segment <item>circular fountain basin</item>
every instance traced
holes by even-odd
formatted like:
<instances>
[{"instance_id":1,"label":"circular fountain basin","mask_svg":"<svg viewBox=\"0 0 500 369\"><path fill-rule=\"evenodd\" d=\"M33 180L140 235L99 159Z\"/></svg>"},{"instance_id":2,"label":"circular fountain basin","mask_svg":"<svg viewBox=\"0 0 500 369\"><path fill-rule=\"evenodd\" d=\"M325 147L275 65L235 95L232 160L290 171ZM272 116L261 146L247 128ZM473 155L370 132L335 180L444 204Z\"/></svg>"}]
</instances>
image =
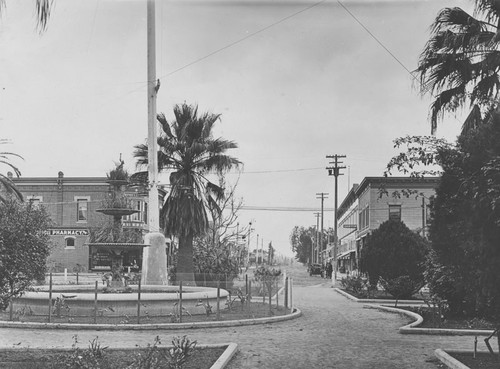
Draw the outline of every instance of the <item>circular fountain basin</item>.
<instances>
[{"instance_id":1,"label":"circular fountain basin","mask_svg":"<svg viewBox=\"0 0 500 369\"><path fill-rule=\"evenodd\" d=\"M179 302L179 286L146 285L141 287L140 304L141 315L146 313L151 316L167 316L174 312ZM52 287L52 303L59 297L70 310L63 308L63 315L82 316L93 316L95 304L95 291L92 286L72 285L57 285ZM138 297L137 286L133 285L130 293L123 292L117 293L104 293L104 286L98 286L97 305L97 314L107 316L133 316L137 314L138 308ZM182 306L191 314L205 314L205 309L200 303L208 303L215 308L217 301L217 288L182 286ZM21 309L26 306L30 307L35 315L48 315L49 297L49 287L41 287L34 291L27 292L22 296L13 300L13 310ZM220 306L224 307L228 294L226 290L220 289Z\"/></svg>"}]
</instances>

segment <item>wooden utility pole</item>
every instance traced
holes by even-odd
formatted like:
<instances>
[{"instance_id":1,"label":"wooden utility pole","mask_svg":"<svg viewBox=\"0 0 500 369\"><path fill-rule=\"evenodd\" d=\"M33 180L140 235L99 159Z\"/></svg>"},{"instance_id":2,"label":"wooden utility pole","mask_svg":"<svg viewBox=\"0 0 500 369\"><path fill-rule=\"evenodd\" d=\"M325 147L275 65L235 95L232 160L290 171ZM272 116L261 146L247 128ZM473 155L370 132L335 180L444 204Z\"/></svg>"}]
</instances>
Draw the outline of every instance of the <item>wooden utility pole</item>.
<instances>
[{"instance_id":1,"label":"wooden utility pole","mask_svg":"<svg viewBox=\"0 0 500 369\"><path fill-rule=\"evenodd\" d=\"M250 242L252 227L252 222L249 222L249 226L247 240L247 247L248 245L246 260L246 266L248 269L249 264L250 250Z\"/></svg>"},{"instance_id":2,"label":"wooden utility pole","mask_svg":"<svg viewBox=\"0 0 500 369\"><path fill-rule=\"evenodd\" d=\"M335 160L329 163L335 165L332 167L327 167L328 175L333 175L335 178L335 184L334 207L334 269L334 281L337 277L337 261L338 239L337 224L338 194L338 176L342 175L339 170L347 168L339 165L343 163L339 159L347 157L344 155L340 155L334 154L336 155L327 155L326 158Z\"/></svg>"},{"instance_id":3,"label":"wooden utility pole","mask_svg":"<svg viewBox=\"0 0 500 369\"><path fill-rule=\"evenodd\" d=\"M313 214L315 215L317 221L316 222L316 232L315 243L315 247L314 247L316 251L314 253L314 262L312 263L318 263L319 244L319 239L318 235L319 231L319 221L321 213L317 212Z\"/></svg>"},{"instance_id":4,"label":"wooden utility pole","mask_svg":"<svg viewBox=\"0 0 500 369\"><path fill-rule=\"evenodd\" d=\"M320 198L321 200L321 224L320 243L320 252L323 252L323 245L324 221L324 199L327 198L328 198L328 193L324 193L322 192L316 194L318 199Z\"/></svg>"}]
</instances>

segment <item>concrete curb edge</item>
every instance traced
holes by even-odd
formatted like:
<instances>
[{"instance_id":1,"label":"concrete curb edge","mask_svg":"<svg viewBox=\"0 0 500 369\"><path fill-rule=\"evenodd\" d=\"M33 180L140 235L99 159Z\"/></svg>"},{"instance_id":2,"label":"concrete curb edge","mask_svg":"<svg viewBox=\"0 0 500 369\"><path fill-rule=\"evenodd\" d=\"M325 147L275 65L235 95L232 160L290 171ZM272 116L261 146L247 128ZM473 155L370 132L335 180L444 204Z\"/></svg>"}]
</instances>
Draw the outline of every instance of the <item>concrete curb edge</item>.
<instances>
[{"instance_id":1,"label":"concrete curb edge","mask_svg":"<svg viewBox=\"0 0 500 369\"><path fill-rule=\"evenodd\" d=\"M93 330L174 330L186 329L207 328L212 328L229 327L272 323L290 320L300 317L302 313L300 309L294 308L293 313L281 316L224 321L199 322L185 323L170 323L148 324L124 324L120 325L108 324L87 324L57 323L16 322L4 321L0 321L0 328L38 329L70 329Z\"/></svg>"},{"instance_id":2,"label":"concrete curb edge","mask_svg":"<svg viewBox=\"0 0 500 369\"><path fill-rule=\"evenodd\" d=\"M435 356L444 364L449 368L456 369L471 369L447 353L448 352L454 353L452 352L461 353L466 353L465 351L461 351L447 350L447 352L441 349L436 349L434 352Z\"/></svg>"},{"instance_id":3,"label":"concrete curb edge","mask_svg":"<svg viewBox=\"0 0 500 369\"><path fill-rule=\"evenodd\" d=\"M359 303L382 304L396 304L396 300L392 299L360 299L353 296L337 287L333 289L338 293L351 300ZM398 304L409 305L419 305L424 304L424 300L398 300L397 302Z\"/></svg>"},{"instance_id":4,"label":"concrete curb edge","mask_svg":"<svg viewBox=\"0 0 500 369\"><path fill-rule=\"evenodd\" d=\"M226 349L216 362L212 365L210 369L221 369L225 368L236 353L237 351L237 344L235 343L229 343Z\"/></svg>"},{"instance_id":5,"label":"concrete curb edge","mask_svg":"<svg viewBox=\"0 0 500 369\"><path fill-rule=\"evenodd\" d=\"M208 348L226 348L222 354L209 369L224 369L228 365L230 361L237 352L238 345L233 342L228 343L212 344L207 344L197 345L196 347L201 349ZM4 352L15 351L35 350L50 351L66 351L70 352L73 350L69 348L37 348L31 347L27 348L23 347L14 347L10 348L4 347L0 347L0 353ZM134 349L138 347L113 347L108 350L121 350Z\"/></svg>"},{"instance_id":6,"label":"concrete curb edge","mask_svg":"<svg viewBox=\"0 0 500 369\"><path fill-rule=\"evenodd\" d=\"M398 329L400 334L415 334L438 335L472 336L488 336L494 331L490 330L483 330L461 329L453 329L431 328L417 328L423 322L423 318L419 314L403 309L395 308L372 304L368 304L363 307L369 308L406 315L415 319L416 320Z\"/></svg>"}]
</instances>

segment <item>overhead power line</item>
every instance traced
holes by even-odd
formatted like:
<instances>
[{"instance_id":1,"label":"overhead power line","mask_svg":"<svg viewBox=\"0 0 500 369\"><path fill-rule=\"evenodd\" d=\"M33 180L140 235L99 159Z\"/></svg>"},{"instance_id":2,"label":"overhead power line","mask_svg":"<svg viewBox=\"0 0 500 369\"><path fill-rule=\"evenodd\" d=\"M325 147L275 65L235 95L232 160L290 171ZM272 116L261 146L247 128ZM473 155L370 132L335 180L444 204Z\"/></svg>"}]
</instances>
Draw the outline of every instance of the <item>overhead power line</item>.
<instances>
[{"instance_id":1,"label":"overhead power line","mask_svg":"<svg viewBox=\"0 0 500 369\"><path fill-rule=\"evenodd\" d=\"M283 18L271 24L251 33L246 36L239 39L209 53L195 60L164 75L160 76L160 80L161 79L168 77L172 75L204 60L223 51L247 40L257 35L266 31L271 28L284 22L319 5L325 2L327 0L321 0Z\"/></svg>"}]
</instances>

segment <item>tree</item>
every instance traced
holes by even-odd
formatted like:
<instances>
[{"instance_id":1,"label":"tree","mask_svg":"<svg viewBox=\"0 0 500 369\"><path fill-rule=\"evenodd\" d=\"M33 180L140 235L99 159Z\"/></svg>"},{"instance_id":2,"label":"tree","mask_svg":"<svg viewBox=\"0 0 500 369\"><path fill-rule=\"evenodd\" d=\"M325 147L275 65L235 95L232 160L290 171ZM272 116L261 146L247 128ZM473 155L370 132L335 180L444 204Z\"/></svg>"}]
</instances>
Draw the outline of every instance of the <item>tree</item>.
<instances>
[{"instance_id":1,"label":"tree","mask_svg":"<svg viewBox=\"0 0 500 369\"><path fill-rule=\"evenodd\" d=\"M238 218L238 214L243 204L242 198L236 198L235 193L237 184L227 186L224 176L219 179L219 187L224 188L224 196L219 198L215 198L213 203L209 203L208 212L210 219L207 231L197 242L205 242L216 248L222 245L229 245L235 252L239 251L239 245L235 244L247 233L248 227L239 228Z\"/></svg>"},{"instance_id":2,"label":"tree","mask_svg":"<svg viewBox=\"0 0 500 369\"><path fill-rule=\"evenodd\" d=\"M430 107L431 130L434 134L439 119L443 116L444 112L455 112L468 103L474 107L464 125L464 132L478 124L481 112L497 105L500 88L500 51L499 47L500 35L500 3L495 0L475 0L474 16L469 14L459 7L447 8L440 11L431 27L431 35L420 56L417 72L420 79L420 90L422 94L431 93L435 94L435 98Z\"/></svg>"},{"instance_id":3,"label":"tree","mask_svg":"<svg viewBox=\"0 0 500 369\"><path fill-rule=\"evenodd\" d=\"M408 276L410 280L416 282L415 285L423 286L423 277L425 257L427 253L428 247L424 239L417 234L411 231L402 221L388 220L383 223L375 230L371 233L361 253L360 264L362 270L368 274L371 286L376 286L380 278L387 282L391 281L403 276Z\"/></svg>"},{"instance_id":4,"label":"tree","mask_svg":"<svg viewBox=\"0 0 500 369\"><path fill-rule=\"evenodd\" d=\"M54 0L36 0L35 5L37 25L39 32L43 32L46 29L48 20L51 12ZM7 5L5 0L0 0L0 16Z\"/></svg>"},{"instance_id":5,"label":"tree","mask_svg":"<svg viewBox=\"0 0 500 369\"><path fill-rule=\"evenodd\" d=\"M222 288L230 288L233 280L238 274L243 252L245 245L238 244L247 230L246 226L240 229L238 221L238 213L242 205L242 200L235 197L236 185L226 186L225 179L221 178L218 186L224 189L225 194L223 198L215 199L216 206L208 206L210 219L207 231L204 235L195 238L194 243L194 262L195 274L197 285L202 282L223 281ZM217 286L211 282L210 286Z\"/></svg>"},{"instance_id":6,"label":"tree","mask_svg":"<svg viewBox=\"0 0 500 369\"><path fill-rule=\"evenodd\" d=\"M295 254L295 259L304 264L310 262L311 258L311 253L313 245L313 235L315 231L315 228L311 227L307 229L303 227L295 226L292 231L290 237L290 241L292 250Z\"/></svg>"},{"instance_id":7,"label":"tree","mask_svg":"<svg viewBox=\"0 0 500 369\"><path fill-rule=\"evenodd\" d=\"M12 195L16 198L22 200L23 197L21 193L16 187L13 181L9 177L4 175L0 173L0 192L3 192L7 194L7 196ZM14 153L8 152L0 152L0 164L6 165L9 168L14 171L15 174L18 178L21 174L20 170L15 166L15 165L11 163L10 159L14 157L21 158L21 156ZM0 193L0 201L5 202L8 198ZM4 139L0 139L0 144L5 144L10 142Z\"/></svg>"},{"instance_id":8,"label":"tree","mask_svg":"<svg viewBox=\"0 0 500 369\"><path fill-rule=\"evenodd\" d=\"M0 205L0 309L5 309L12 298L20 295L32 286L34 280L44 279L46 267L46 260L49 254L49 237L45 232L50 226L49 217L43 207L35 207L31 202L26 204L12 199Z\"/></svg>"},{"instance_id":9,"label":"tree","mask_svg":"<svg viewBox=\"0 0 500 369\"><path fill-rule=\"evenodd\" d=\"M224 189L214 183L207 178L207 174L214 174L219 178L225 172L240 165L240 161L233 157L226 154L229 149L237 148L236 143L220 138L212 138L212 128L221 115L208 113L198 114L198 106L184 104L174 106L175 121L168 122L164 114L159 114L158 118L163 132L158 139L158 172L170 171L170 178L171 190L162 208L160 216L165 234L171 236L176 236L179 240L179 246L177 272L178 279L189 281L194 281L193 254L193 239L198 236L204 235L208 228L207 207L217 208L216 200L224 197ZM137 159L138 166L145 166L148 162L148 144L136 145L134 154Z\"/></svg>"},{"instance_id":10,"label":"tree","mask_svg":"<svg viewBox=\"0 0 500 369\"><path fill-rule=\"evenodd\" d=\"M431 290L443 298L447 299L452 313L470 316L495 318L500 320L500 272L500 249L497 244L500 236L500 113L498 110L485 118L484 123L459 138L456 149L441 151L439 158L444 171L432 207L432 220L430 231L433 251L428 270L428 277Z\"/></svg>"},{"instance_id":11,"label":"tree","mask_svg":"<svg viewBox=\"0 0 500 369\"><path fill-rule=\"evenodd\" d=\"M490 109L481 119L479 124L462 133L455 144L440 142L436 145L429 145L429 139L406 138L399 142L416 146L394 158L388 166L388 170L402 168L417 176L426 174L426 170L422 170L417 166L436 165L441 167L442 176L434 199L431 203L431 218L430 233L431 249L426 269L426 276L431 292L448 301L451 314L482 317L492 317L500 320L500 292L498 288L500 281L500 252L498 245L500 232L500 111Z\"/></svg>"}]
</instances>

